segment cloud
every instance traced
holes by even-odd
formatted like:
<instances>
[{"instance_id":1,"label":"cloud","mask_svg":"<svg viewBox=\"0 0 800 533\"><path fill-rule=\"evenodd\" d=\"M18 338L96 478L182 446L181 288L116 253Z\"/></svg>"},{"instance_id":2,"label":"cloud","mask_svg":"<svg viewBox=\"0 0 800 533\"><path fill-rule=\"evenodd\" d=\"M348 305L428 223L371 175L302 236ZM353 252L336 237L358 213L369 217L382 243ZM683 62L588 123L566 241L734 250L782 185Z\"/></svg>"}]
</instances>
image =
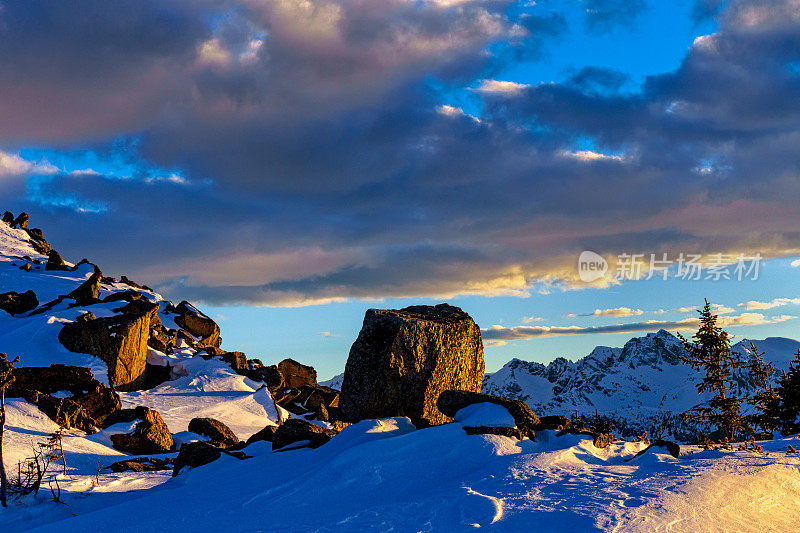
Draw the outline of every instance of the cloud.
<instances>
[{"instance_id":1,"label":"cloud","mask_svg":"<svg viewBox=\"0 0 800 533\"><path fill-rule=\"evenodd\" d=\"M526 316L528 317L523 317L523 323L539 322L540 321L545 320L541 317L531 316Z\"/></svg>"},{"instance_id":2,"label":"cloud","mask_svg":"<svg viewBox=\"0 0 800 533\"><path fill-rule=\"evenodd\" d=\"M800 298L776 298L767 302L756 301L752 300L747 302L738 304L739 307L744 307L748 310L764 310L789 305L800 305Z\"/></svg>"},{"instance_id":3,"label":"cloud","mask_svg":"<svg viewBox=\"0 0 800 533\"><path fill-rule=\"evenodd\" d=\"M620 334L656 331L662 329L674 331L680 330L684 331L696 329L700 323L697 318L688 318L677 321L648 321L632 323L588 327L572 326L519 326L511 328L495 325L487 329L482 330L482 338L490 342L506 342L512 340L529 340L539 338L570 335L603 334ZM776 323L794 319L798 317L787 315L768 318L758 313L744 313L740 315L728 317L720 317L718 325L724 327L753 326Z\"/></svg>"},{"instance_id":4,"label":"cloud","mask_svg":"<svg viewBox=\"0 0 800 533\"><path fill-rule=\"evenodd\" d=\"M719 14L718 31L692 45L675 71L649 76L640 91L621 93L624 75L599 69L568 73L566 81L519 87L503 82L503 67L520 57L537 57L565 28L561 14L513 17L509 2L410 2L406 0L190 2L145 0L111 9L101 0L60 1L4 2L0 48L0 146L7 157L2 167L19 169L19 146L49 146L66 155L85 149L109 160L134 161L165 172L122 179L100 165L86 165L98 174L51 173L37 179L3 177L4 209L26 210L60 251L76 260L87 255L111 273L126 274L174 295L219 304L293 305L356 298L500 294L524 296L534 291L587 286L578 279L575 260L582 250L595 250L608 258L620 253L698 251L761 253L765 257L798 255L800 139L800 81L792 67L800 58L800 19L789 2L734 3ZM618 2L586 2L595 20L627 24L639 7ZM444 101L432 80L445 87L490 89L465 92L470 103Z\"/></svg>"},{"instance_id":5,"label":"cloud","mask_svg":"<svg viewBox=\"0 0 800 533\"><path fill-rule=\"evenodd\" d=\"M599 33L605 33L612 30L617 26L622 26L631 27L641 12L647 7L647 3L643 0L582 0L585 5L586 19L586 27L591 31Z\"/></svg>"},{"instance_id":6,"label":"cloud","mask_svg":"<svg viewBox=\"0 0 800 533\"><path fill-rule=\"evenodd\" d=\"M618 307L620 308L604 309L597 309L590 315L595 316L620 317L624 317L640 315L644 313L641 309L633 309L626 307Z\"/></svg>"},{"instance_id":7,"label":"cloud","mask_svg":"<svg viewBox=\"0 0 800 533\"><path fill-rule=\"evenodd\" d=\"M489 79L484 79L474 91L490 94L501 95L514 95L531 86L525 84L509 81L504 81Z\"/></svg>"},{"instance_id":8,"label":"cloud","mask_svg":"<svg viewBox=\"0 0 800 533\"><path fill-rule=\"evenodd\" d=\"M340 337L340 335L339 334L335 334L328 331L324 331L316 334L318 336L326 337L331 338Z\"/></svg>"}]
</instances>

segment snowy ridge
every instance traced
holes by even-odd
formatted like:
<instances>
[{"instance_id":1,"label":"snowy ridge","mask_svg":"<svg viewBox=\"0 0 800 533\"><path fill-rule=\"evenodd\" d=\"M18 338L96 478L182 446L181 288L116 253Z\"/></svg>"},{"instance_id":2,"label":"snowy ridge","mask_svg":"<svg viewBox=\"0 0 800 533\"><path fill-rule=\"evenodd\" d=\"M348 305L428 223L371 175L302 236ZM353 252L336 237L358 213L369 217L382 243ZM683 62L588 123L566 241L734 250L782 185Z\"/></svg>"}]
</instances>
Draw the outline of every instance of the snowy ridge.
<instances>
[{"instance_id":1,"label":"snowy ridge","mask_svg":"<svg viewBox=\"0 0 800 533\"><path fill-rule=\"evenodd\" d=\"M573 362L560 357L547 365L514 359L497 371L484 377L483 392L524 400L539 414L568 414L575 410L580 414L590 416L596 413L618 419L630 435L651 429L654 423L686 411L705 400L695 391L700 375L680 360L683 349L680 339L664 330L629 340L623 348L596 347L588 356ZM760 351L766 352L765 360L774 362L777 371L786 370L795 353L800 347L800 342L783 337L752 341ZM752 384L739 370L736 383L737 393L746 397L752 390ZM747 358L751 357L750 340L745 339L733 345L732 350ZM689 427L673 428L690 431ZM674 419L671 424L680 424Z\"/></svg>"}]
</instances>

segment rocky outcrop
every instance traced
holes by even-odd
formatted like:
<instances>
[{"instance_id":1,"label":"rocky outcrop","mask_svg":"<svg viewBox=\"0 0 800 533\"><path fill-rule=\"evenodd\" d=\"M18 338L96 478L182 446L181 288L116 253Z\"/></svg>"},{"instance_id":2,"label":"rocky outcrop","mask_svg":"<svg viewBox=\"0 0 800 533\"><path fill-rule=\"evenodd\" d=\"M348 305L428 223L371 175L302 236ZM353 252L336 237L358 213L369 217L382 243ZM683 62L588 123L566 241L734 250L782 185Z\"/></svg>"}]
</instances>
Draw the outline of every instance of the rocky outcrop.
<instances>
[{"instance_id":1,"label":"rocky outcrop","mask_svg":"<svg viewBox=\"0 0 800 533\"><path fill-rule=\"evenodd\" d=\"M505 408L514 419L515 425L521 435L531 439L535 438L535 430L540 423L539 419L529 406L523 402L482 393L457 390L442 391L437 400L437 405L440 411L449 417L455 417L458 411L470 405L482 403L489 403L499 405Z\"/></svg>"},{"instance_id":2,"label":"rocky outcrop","mask_svg":"<svg viewBox=\"0 0 800 533\"><path fill-rule=\"evenodd\" d=\"M51 250L48 255L48 259L45 265L45 270L63 270L61 271L71 270L62 257L56 250Z\"/></svg>"},{"instance_id":3,"label":"rocky outcrop","mask_svg":"<svg viewBox=\"0 0 800 533\"><path fill-rule=\"evenodd\" d=\"M194 336L200 339L197 343L197 347L207 347L207 346L219 348L221 342L219 326L210 318L201 312L188 302L183 301L174 308L178 315L175 319L176 324Z\"/></svg>"},{"instance_id":4,"label":"rocky outcrop","mask_svg":"<svg viewBox=\"0 0 800 533\"><path fill-rule=\"evenodd\" d=\"M151 323L156 317L157 304L149 304L148 310L142 312L125 314L106 318L94 318L89 312L76 322L66 324L59 333L59 341L70 351L95 355L103 360L108 367L108 379L111 386L119 390L127 391L139 389L145 381L147 346Z\"/></svg>"},{"instance_id":5,"label":"rocky outcrop","mask_svg":"<svg viewBox=\"0 0 800 533\"><path fill-rule=\"evenodd\" d=\"M407 416L419 427L448 423L453 419L436 408L436 402L441 392L452 389L479 392L484 372L483 350L480 330L471 317L460 309L446 304L434 306L414 306L399 310L368 310L360 334L350 350L341 391L339 417L345 421L357 421L362 419Z\"/></svg>"},{"instance_id":6,"label":"rocky outcrop","mask_svg":"<svg viewBox=\"0 0 800 533\"><path fill-rule=\"evenodd\" d=\"M118 411L118 413L106 420L106 424L110 425L121 422L128 422L139 420L132 432L127 434L112 434L110 438L114 447L118 450L137 455L160 453L166 453L172 450L174 446L174 440L167 426L158 412L142 406L132 409Z\"/></svg>"},{"instance_id":7,"label":"rocky outcrop","mask_svg":"<svg viewBox=\"0 0 800 533\"><path fill-rule=\"evenodd\" d=\"M23 367L15 368L13 373L15 380L7 391L7 397L19 397L36 406L50 418L63 427L80 429L88 433L93 433L104 421L110 415L121 408L120 398L115 392L97 380L89 369L63 365L52 365L48 367ZM55 397L56 392L70 392L71 397Z\"/></svg>"},{"instance_id":8,"label":"rocky outcrop","mask_svg":"<svg viewBox=\"0 0 800 533\"><path fill-rule=\"evenodd\" d=\"M14 219L14 214L8 211L5 211L2 216L2 222L3 222L10 226L13 223Z\"/></svg>"},{"instance_id":9,"label":"rocky outcrop","mask_svg":"<svg viewBox=\"0 0 800 533\"><path fill-rule=\"evenodd\" d=\"M39 302L35 294L31 289L23 293L12 292L0 293L0 308L12 315L21 314L32 310L39 306Z\"/></svg>"},{"instance_id":10,"label":"rocky outcrop","mask_svg":"<svg viewBox=\"0 0 800 533\"><path fill-rule=\"evenodd\" d=\"M173 473L173 477L178 475L184 468L196 468L210 463L220 458L222 454L222 451L206 442L199 441L183 444L180 448L179 453L174 463Z\"/></svg>"},{"instance_id":11,"label":"rocky outcrop","mask_svg":"<svg viewBox=\"0 0 800 533\"><path fill-rule=\"evenodd\" d=\"M286 421L277 428L272 437L272 448L275 450L297 443L307 443L306 445L311 448L316 448L326 443L338 433L335 430L327 429L298 418L293 418Z\"/></svg>"},{"instance_id":12,"label":"rocky outcrop","mask_svg":"<svg viewBox=\"0 0 800 533\"><path fill-rule=\"evenodd\" d=\"M21 212L12 223L11 228L26 229L29 221L29 215L25 212Z\"/></svg>"},{"instance_id":13,"label":"rocky outcrop","mask_svg":"<svg viewBox=\"0 0 800 533\"><path fill-rule=\"evenodd\" d=\"M246 445L250 445L254 442L262 441L273 442L274 435L279 426L271 425L266 426L266 427L249 437L246 442Z\"/></svg>"},{"instance_id":14,"label":"rocky outcrop","mask_svg":"<svg viewBox=\"0 0 800 533\"><path fill-rule=\"evenodd\" d=\"M174 465L174 460L170 458L161 459L157 458L141 457L116 462L106 467L112 472L118 473L123 472L146 472L168 470L172 470Z\"/></svg>"},{"instance_id":15,"label":"rocky outcrop","mask_svg":"<svg viewBox=\"0 0 800 533\"><path fill-rule=\"evenodd\" d=\"M81 306L91 305L100 301L100 284L102 277L102 273L97 268L92 275L75 289L66 296L75 299L76 305Z\"/></svg>"},{"instance_id":16,"label":"rocky outcrop","mask_svg":"<svg viewBox=\"0 0 800 533\"><path fill-rule=\"evenodd\" d=\"M26 230L30 239L30 243L34 250L39 253L43 255L47 255L51 250L51 246L44 237L42 230L38 228L34 228Z\"/></svg>"},{"instance_id":17,"label":"rocky outcrop","mask_svg":"<svg viewBox=\"0 0 800 533\"><path fill-rule=\"evenodd\" d=\"M283 387L270 391L276 404L293 414L307 417L311 414L314 419L326 421L331 420L331 412L338 410L340 392L332 388L318 385L311 386L304 385L298 388Z\"/></svg>"},{"instance_id":18,"label":"rocky outcrop","mask_svg":"<svg viewBox=\"0 0 800 533\"><path fill-rule=\"evenodd\" d=\"M285 386L293 388L298 388L305 385L313 386L317 385L317 374L314 368L311 366L304 365L288 357L280 362L277 367L283 377Z\"/></svg>"},{"instance_id":19,"label":"rocky outcrop","mask_svg":"<svg viewBox=\"0 0 800 533\"><path fill-rule=\"evenodd\" d=\"M193 418L188 425L188 431L207 437L212 445L218 448L227 449L239 444L239 440L236 436L224 423L212 418Z\"/></svg>"}]
</instances>

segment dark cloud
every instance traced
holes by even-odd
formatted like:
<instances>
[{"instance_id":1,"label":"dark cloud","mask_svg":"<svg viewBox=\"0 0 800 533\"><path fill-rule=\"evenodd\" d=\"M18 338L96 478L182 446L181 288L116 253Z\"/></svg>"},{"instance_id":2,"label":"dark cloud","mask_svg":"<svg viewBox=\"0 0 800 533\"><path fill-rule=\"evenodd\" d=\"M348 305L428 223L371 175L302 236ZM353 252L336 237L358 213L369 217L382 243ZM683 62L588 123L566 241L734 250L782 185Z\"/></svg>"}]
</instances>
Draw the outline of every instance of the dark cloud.
<instances>
[{"instance_id":1,"label":"dark cloud","mask_svg":"<svg viewBox=\"0 0 800 533\"><path fill-rule=\"evenodd\" d=\"M798 249L800 170L800 77L792 65L800 59L800 17L787 2L739 2L720 14L720 32L696 41L677 71L649 78L641 92L623 94L624 74L588 67L562 82L470 93L483 105L478 119L442 105L429 80L457 86L482 78L514 47L537 49L564 30L558 15L508 20L508 2L437 3L388 0L281 2L147 2L121 6L84 0L80 10L30 3L42 13L53 13L36 28L27 3L6 3L0 15L0 149L10 154L26 143L56 143L94 149L103 158L116 156L107 140L118 135L136 139L123 155L143 166L174 170L181 179L159 179L148 171L128 176L56 173L26 180L8 178L9 209L27 209L55 246L71 258L91 257L112 275L124 273L164 289L169 295L219 303L240 302L287 304L351 297L525 293L532 285L575 281L574 258L585 248L607 254L662 251L749 250L781 255ZM578 148L588 138L594 149Z\"/></svg>"}]
</instances>

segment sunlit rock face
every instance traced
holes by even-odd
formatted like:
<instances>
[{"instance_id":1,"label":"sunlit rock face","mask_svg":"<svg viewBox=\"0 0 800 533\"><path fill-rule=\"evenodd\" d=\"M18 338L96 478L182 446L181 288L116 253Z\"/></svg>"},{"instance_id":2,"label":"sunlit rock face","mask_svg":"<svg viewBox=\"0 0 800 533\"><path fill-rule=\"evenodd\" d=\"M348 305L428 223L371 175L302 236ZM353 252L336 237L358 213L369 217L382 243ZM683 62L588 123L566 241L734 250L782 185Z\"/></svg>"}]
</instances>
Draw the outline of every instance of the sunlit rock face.
<instances>
[{"instance_id":1,"label":"sunlit rock face","mask_svg":"<svg viewBox=\"0 0 800 533\"><path fill-rule=\"evenodd\" d=\"M442 424L453 420L438 410L436 403L439 394L447 389L479 392L485 367L480 330L471 317L459 308L444 304L434 306L413 306L398 310L385 310L371 309L366 312L362 329L350 352L341 389L340 416L342 420L351 421L373 418L407 416L419 427Z\"/></svg>"}]
</instances>

